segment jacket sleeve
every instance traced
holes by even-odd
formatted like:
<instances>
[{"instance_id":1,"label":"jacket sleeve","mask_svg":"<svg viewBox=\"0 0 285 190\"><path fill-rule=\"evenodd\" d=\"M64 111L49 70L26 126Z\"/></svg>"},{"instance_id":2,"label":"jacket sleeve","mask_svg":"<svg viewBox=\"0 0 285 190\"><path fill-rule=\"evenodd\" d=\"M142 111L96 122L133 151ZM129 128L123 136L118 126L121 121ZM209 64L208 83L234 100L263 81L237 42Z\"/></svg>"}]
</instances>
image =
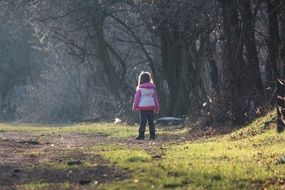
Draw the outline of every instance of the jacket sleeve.
<instances>
[{"instance_id":1,"label":"jacket sleeve","mask_svg":"<svg viewBox=\"0 0 285 190\"><path fill-rule=\"evenodd\" d=\"M137 110L138 108L139 103L141 98L141 91L138 89L135 94L135 97L133 103L132 110Z\"/></svg>"},{"instance_id":2,"label":"jacket sleeve","mask_svg":"<svg viewBox=\"0 0 285 190\"><path fill-rule=\"evenodd\" d=\"M156 107L157 110L160 110L160 107L157 95L156 90L153 95L154 100Z\"/></svg>"}]
</instances>

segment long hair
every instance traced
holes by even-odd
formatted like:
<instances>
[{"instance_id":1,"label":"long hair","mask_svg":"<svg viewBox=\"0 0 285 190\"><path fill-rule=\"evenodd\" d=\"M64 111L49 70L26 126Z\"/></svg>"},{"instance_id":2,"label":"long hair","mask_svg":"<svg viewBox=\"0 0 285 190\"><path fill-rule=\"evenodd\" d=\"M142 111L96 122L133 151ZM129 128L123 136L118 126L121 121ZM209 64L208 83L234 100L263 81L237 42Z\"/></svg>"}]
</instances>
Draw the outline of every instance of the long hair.
<instances>
[{"instance_id":1,"label":"long hair","mask_svg":"<svg viewBox=\"0 0 285 190\"><path fill-rule=\"evenodd\" d=\"M150 83L154 82L152 80L151 74L148 72L144 72L143 70L139 76L138 81L138 85L145 83L152 82Z\"/></svg>"}]
</instances>

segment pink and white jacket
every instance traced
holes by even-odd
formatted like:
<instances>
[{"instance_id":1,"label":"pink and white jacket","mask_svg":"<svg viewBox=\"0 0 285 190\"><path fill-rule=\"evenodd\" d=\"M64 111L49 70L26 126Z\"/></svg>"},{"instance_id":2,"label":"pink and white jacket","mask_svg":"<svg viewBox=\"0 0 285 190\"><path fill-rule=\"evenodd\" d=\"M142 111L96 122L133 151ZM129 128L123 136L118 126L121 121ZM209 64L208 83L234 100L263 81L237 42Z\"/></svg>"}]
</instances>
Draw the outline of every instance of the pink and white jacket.
<instances>
[{"instance_id":1,"label":"pink and white jacket","mask_svg":"<svg viewBox=\"0 0 285 190\"><path fill-rule=\"evenodd\" d=\"M147 111L154 110L158 110L160 109L158 100L157 95L155 89L155 85L152 83L143 83L138 86L136 92L133 104L133 110L138 110Z\"/></svg>"}]
</instances>

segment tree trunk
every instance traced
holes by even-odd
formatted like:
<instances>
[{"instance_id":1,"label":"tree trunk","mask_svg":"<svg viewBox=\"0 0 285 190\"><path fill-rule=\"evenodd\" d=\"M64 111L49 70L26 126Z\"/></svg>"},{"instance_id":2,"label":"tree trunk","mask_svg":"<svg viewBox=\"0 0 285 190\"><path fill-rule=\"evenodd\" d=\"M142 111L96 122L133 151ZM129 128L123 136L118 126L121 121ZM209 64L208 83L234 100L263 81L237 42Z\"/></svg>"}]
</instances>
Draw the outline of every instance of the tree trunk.
<instances>
[{"instance_id":1,"label":"tree trunk","mask_svg":"<svg viewBox=\"0 0 285 190\"><path fill-rule=\"evenodd\" d=\"M102 67L104 71L104 75L106 76L106 80L107 82L108 88L117 101L120 102L123 100L123 95L121 92L121 86L118 79L119 79L119 77L113 64L112 64L108 49L108 46L105 40L103 29L103 23L100 24L96 23L97 25L94 27L96 31L97 39L96 37L97 41L96 46L99 58L101 62Z\"/></svg>"},{"instance_id":2,"label":"tree trunk","mask_svg":"<svg viewBox=\"0 0 285 190\"><path fill-rule=\"evenodd\" d=\"M177 113L174 113L175 104L178 99L178 95L180 78L181 78L180 74L181 68L180 70L181 60L181 53L180 49L181 49L179 42L179 36L178 32L170 32L165 30L160 32L161 40L161 48L162 62L163 72L168 84L170 96L169 99L169 105L168 109L167 114L173 115L177 115Z\"/></svg>"},{"instance_id":3,"label":"tree trunk","mask_svg":"<svg viewBox=\"0 0 285 190\"><path fill-rule=\"evenodd\" d=\"M285 129L285 80L277 80L277 132L280 133L284 131Z\"/></svg>"},{"instance_id":4,"label":"tree trunk","mask_svg":"<svg viewBox=\"0 0 285 190\"><path fill-rule=\"evenodd\" d=\"M267 67L267 71L265 71L271 74L267 74L268 76L272 75L272 80L270 79L266 79L268 85L272 88L273 88L275 84L274 81L276 81L279 76L277 67L277 63L279 48L279 34L278 15L276 4L276 1L268 0L267 1L267 10L268 16L269 32L268 30L269 35L268 42L267 47L268 45L269 59L269 64Z\"/></svg>"},{"instance_id":5,"label":"tree trunk","mask_svg":"<svg viewBox=\"0 0 285 190\"><path fill-rule=\"evenodd\" d=\"M183 65L188 73L185 73L186 76L188 76L186 82L185 80L186 88L188 85L188 94L190 94L190 99L191 111L198 109L200 110L201 107L207 96L206 94L206 90L205 90L203 78L205 74L205 65L207 61L206 59L208 40L209 36L207 32L205 32L199 35L199 47L195 46L191 48L191 53L189 56L189 52L188 48L185 48L185 52L188 57L186 58L187 64L188 65ZM191 47L191 45L187 43L187 47Z\"/></svg>"},{"instance_id":6,"label":"tree trunk","mask_svg":"<svg viewBox=\"0 0 285 190\"><path fill-rule=\"evenodd\" d=\"M247 60L249 73L249 78L250 82L253 82L253 86L261 96L264 94L264 89L260 71L259 64L259 60L257 52L255 36L254 29L254 22L251 10L251 7L250 0L239 0L242 19L242 25L243 23L242 31L244 39Z\"/></svg>"},{"instance_id":7,"label":"tree trunk","mask_svg":"<svg viewBox=\"0 0 285 190\"><path fill-rule=\"evenodd\" d=\"M223 62L224 69L225 89L225 101L228 102L228 105L224 105L231 111L231 119L233 125L239 125L245 122L244 114L247 112L247 96L243 96L246 94L246 78L242 77L244 70L244 65L242 56L241 51L242 50L240 42L240 32L238 16L238 6L236 0L220 0L222 9L224 36L225 41L224 45Z\"/></svg>"},{"instance_id":8,"label":"tree trunk","mask_svg":"<svg viewBox=\"0 0 285 190\"><path fill-rule=\"evenodd\" d=\"M284 80L285 76L285 12L283 12L280 17L280 27L281 25L280 32L281 45L280 52L280 67L279 72L280 70L280 77L281 75Z\"/></svg>"}]
</instances>

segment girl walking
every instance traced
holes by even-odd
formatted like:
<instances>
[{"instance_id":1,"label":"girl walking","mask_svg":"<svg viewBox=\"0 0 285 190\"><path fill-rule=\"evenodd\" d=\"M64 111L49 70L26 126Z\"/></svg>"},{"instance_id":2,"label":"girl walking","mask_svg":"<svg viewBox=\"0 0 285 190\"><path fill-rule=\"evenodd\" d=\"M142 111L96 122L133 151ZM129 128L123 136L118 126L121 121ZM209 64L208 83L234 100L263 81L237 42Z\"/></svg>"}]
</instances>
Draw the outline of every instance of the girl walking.
<instances>
[{"instance_id":1,"label":"girl walking","mask_svg":"<svg viewBox=\"0 0 285 190\"><path fill-rule=\"evenodd\" d=\"M145 128L148 121L148 125L149 123L150 140L155 140L155 133L154 116L154 112L159 110L160 109L158 100L155 88L155 85L153 84L151 76L149 72L142 72L139 76L138 81L138 85L136 91L134 100L132 110L139 110L140 120L139 134L137 138L135 139L139 140L143 140L145 137Z\"/></svg>"}]
</instances>

